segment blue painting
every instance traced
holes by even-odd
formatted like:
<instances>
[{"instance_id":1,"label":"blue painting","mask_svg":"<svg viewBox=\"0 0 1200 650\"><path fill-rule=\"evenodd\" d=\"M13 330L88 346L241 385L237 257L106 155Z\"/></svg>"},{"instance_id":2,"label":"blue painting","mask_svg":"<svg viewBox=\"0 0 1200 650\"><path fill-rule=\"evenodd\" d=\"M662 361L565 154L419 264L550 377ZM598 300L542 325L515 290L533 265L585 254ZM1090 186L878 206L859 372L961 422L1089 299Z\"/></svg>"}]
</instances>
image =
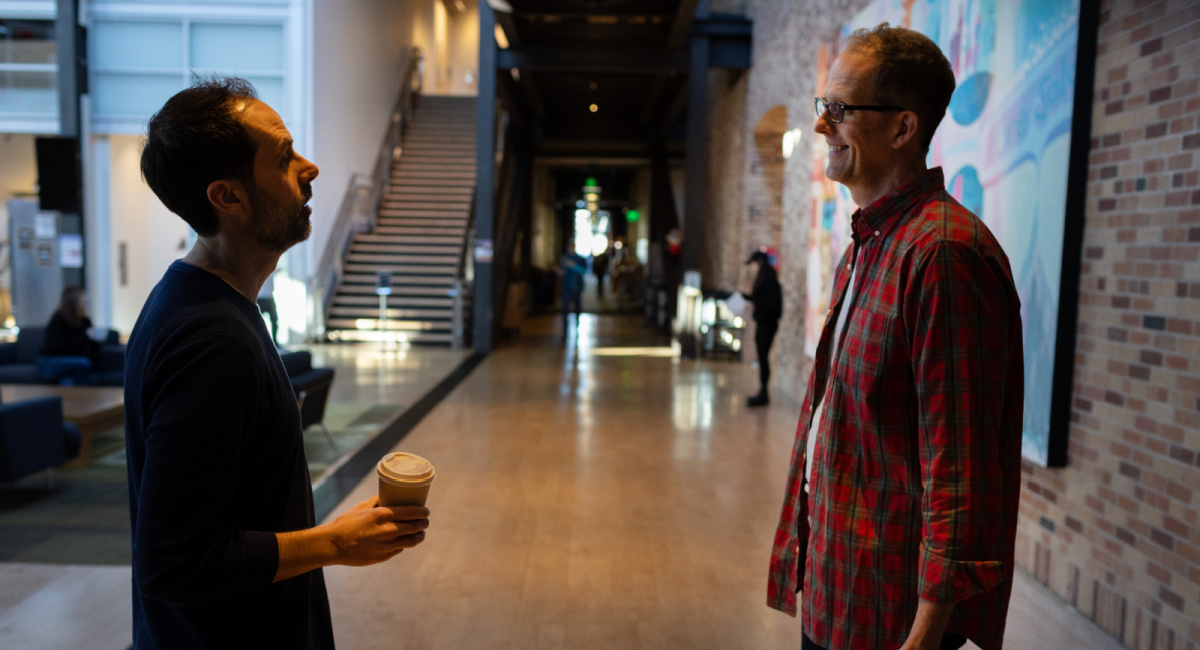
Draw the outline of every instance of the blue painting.
<instances>
[{"instance_id":1,"label":"blue painting","mask_svg":"<svg viewBox=\"0 0 1200 650\"><path fill-rule=\"evenodd\" d=\"M877 0L857 14L819 56L818 91L840 44L851 31L885 22L921 31L939 44L955 71L957 89L931 148L929 165L942 167L950 190L959 201L982 218L1007 252L1022 301L1026 381L1023 456L1044 466L1049 459L1050 421L1063 263L1078 265L1079 259L1063 260L1063 254L1080 10L1078 0ZM818 321L808 332L807 348L812 355L831 287L832 268L848 240L849 215L856 209L844 188L823 178L825 147L819 142L814 147L814 202L810 236L809 317ZM1065 445L1065 431L1055 437ZM1078 287L1067 287L1070 298Z\"/></svg>"}]
</instances>

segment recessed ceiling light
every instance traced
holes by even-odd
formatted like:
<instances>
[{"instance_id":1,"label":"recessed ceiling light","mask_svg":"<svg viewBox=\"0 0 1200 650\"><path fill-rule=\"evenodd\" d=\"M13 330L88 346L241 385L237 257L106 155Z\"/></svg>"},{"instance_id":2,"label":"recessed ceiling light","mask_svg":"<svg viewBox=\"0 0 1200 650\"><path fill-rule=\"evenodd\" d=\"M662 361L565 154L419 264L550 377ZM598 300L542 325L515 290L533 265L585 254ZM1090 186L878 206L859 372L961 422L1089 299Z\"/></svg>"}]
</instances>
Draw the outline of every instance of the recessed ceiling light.
<instances>
[{"instance_id":1,"label":"recessed ceiling light","mask_svg":"<svg viewBox=\"0 0 1200 650\"><path fill-rule=\"evenodd\" d=\"M589 108L590 111L594 113L598 111L598 105L596 104L591 104Z\"/></svg>"},{"instance_id":2,"label":"recessed ceiling light","mask_svg":"<svg viewBox=\"0 0 1200 650\"><path fill-rule=\"evenodd\" d=\"M590 82L589 87L592 90L596 90L597 86L597 83L593 81L594 82Z\"/></svg>"}]
</instances>

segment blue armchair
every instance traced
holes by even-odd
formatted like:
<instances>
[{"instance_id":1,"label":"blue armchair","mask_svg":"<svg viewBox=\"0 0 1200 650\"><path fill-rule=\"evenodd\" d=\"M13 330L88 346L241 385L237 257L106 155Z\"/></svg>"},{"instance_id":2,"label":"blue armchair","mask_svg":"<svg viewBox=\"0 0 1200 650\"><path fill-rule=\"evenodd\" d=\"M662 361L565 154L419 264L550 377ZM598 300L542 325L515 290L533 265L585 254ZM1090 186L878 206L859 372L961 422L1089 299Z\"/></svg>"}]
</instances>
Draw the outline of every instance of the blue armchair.
<instances>
[{"instance_id":1,"label":"blue armchair","mask_svg":"<svg viewBox=\"0 0 1200 650\"><path fill-rule=\"evenodd\" d=\"M31 474L58 466L79 454L82 439L79 430L74 424L63 421L61 397L46 397L0 405L0 482L12 482Z\"/></svg>"}]
</instances>

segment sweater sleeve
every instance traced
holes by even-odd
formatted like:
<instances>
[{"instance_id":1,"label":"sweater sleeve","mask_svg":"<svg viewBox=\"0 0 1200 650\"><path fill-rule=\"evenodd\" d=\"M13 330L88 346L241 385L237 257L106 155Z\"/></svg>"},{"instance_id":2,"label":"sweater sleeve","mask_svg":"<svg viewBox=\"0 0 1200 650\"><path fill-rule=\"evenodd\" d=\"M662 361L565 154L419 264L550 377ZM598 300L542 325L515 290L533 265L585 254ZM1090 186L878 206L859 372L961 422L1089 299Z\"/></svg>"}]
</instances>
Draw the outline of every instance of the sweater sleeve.
<instances>
[{"instance_id":1,"label":"sweater sleeve","mask_svg":"<svg viewBox=\"0 0 1200 650\"><path fill-rule=\"evenodd\" d=\"M252 480L256 468L242 466L242 451L255 434L245 423L254 422L261 373L249 352L227 338L215 337L183 344L151 364L144 382L145 460L138 493L138 515L133 537L133 561L138 588L144 596L178 604L200 603L238 591L271 585L278 566L278 549L274 532L241 530L229 516L242 505L231 500L236 488Z\"/></svg>"}]
</instances>

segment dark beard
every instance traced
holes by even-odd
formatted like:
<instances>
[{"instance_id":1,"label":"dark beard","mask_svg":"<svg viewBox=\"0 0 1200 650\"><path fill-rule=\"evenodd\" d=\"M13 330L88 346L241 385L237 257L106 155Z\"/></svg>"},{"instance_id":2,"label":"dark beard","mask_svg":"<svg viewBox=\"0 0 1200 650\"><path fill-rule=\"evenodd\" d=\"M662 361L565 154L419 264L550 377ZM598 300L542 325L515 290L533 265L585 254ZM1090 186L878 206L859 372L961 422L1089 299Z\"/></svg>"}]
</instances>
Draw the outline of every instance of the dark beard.
<instances>
[{"instance_id":1,"label":"dark beard","mask_svg":"<svg viewBox=\"0 0 1200 650\"><path fill-rule=\"evenodd\" d=\"M260 198L256 190L251 195L251 204L255 217L251 224L250 234L260 246L271 252L284 252L294 245L306 240L311 235L311 224L307 207L303 205L286 207L278 205L273 205Z\"/></svg>"}]
</instances>

